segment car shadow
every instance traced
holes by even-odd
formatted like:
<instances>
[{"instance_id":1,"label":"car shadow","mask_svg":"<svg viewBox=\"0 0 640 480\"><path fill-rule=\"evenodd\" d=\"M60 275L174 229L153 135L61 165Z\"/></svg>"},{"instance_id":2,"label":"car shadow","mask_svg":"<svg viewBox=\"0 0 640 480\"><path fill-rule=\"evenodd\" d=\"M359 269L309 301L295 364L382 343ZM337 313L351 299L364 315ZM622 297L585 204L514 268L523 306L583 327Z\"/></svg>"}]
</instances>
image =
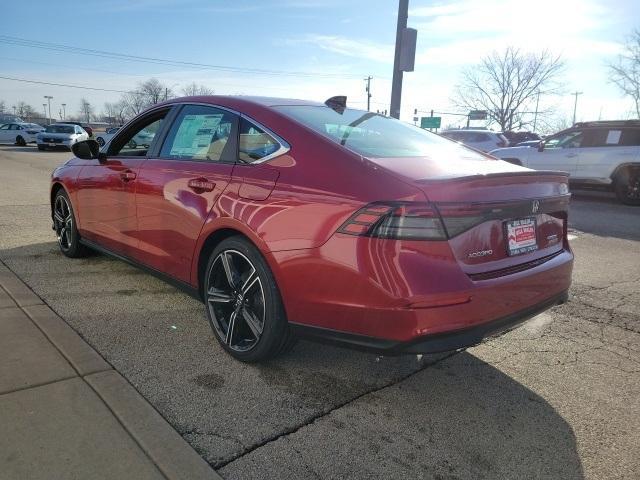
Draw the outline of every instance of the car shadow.
<instances>
[{"instance_id":1,"label":"car shadow","mask_svg":"<svg viewBox=\"0 0 640 480\"><path fill-rule=\"evenodd\" d=\"M569 214L569 227L579 231L603 237L611 237L629 240L640 240L640 206L631 206L620 203L612 192L589 190L572 190L572 196Z\"/></svg>"},{"instance_id":2,"label":"car shadow","mask_svg":"<svg viewBox=\"0 0 640 480\"><path fill-rule=\"evenodd\" d=\"M10 144L0 144L0 148L2 151L17 152L23 152L28 151L26 152L38 151L36 145L34 144L29 144L25 146L18 146Z\"/></svg>"},{"instance_id":3,"label":"car shadow","mask_svg":"<svg viewBox=\"0 0 640 480\"><path fill-rule=\"evenodd\" d=\"M303 471L291 471L291 440L302 457L314 458L342 478L362 478L365 471L377 478L583 478L573 430L548 401L502 371L467 352L451 355L382 357L372 354L303 341L281 358L260 365L245 364L232 359L214 340L200 303L171 286L122 262L99 254L83 259L69 259L59 254L55 241L2 250L0 257L14 271L85 339L119 371L207 461L217 468L241 457L241 461L260 461L260 451L269 451L269 466L264 478L304 478Z\"/></svg>"}]
</instances>

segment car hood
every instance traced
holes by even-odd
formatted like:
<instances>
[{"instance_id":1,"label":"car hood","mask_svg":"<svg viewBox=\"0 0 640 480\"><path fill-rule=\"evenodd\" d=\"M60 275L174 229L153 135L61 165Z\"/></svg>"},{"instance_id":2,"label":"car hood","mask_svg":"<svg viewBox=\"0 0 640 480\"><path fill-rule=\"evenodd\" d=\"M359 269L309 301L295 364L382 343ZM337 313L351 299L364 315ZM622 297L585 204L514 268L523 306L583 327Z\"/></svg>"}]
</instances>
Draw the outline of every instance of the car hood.
<instances>
[{"instance_id":1,"label":"car hood","mask_svg":"<svg viewBox=\"0 0 640 480\"><path fill-rule=\"evenodd\" d=\"M498 157L503 158L515 155L519 156L530 153L533 147L527 146L517 146L515 147L511 147L495 149L489 152L492 155Z\"/></svg>"},{"instance_id":2,"label":"car hood","mask_svg":"<svg viewBox=\"0 0 640 480\"><path fill-rule=\"evenodd\" d=\"M72 135L76 135L73 133L56 133L40 132L38 135L42 137L50 138L69 139Z\"/></svg>"},{"instance_id":3,"label":"car hood","mask_svg":"<svg viewBox=\"0 0 640 480\"><path fill-rule=\"evenodd\" d=\"M419 157L407 157L379 158L367 157L369 161L408 181L441 180L471 176L510 173L529 172L529 169L487 156L470 149L454 145L434 145L430 154Z\"/></svg>"}]
</instances>

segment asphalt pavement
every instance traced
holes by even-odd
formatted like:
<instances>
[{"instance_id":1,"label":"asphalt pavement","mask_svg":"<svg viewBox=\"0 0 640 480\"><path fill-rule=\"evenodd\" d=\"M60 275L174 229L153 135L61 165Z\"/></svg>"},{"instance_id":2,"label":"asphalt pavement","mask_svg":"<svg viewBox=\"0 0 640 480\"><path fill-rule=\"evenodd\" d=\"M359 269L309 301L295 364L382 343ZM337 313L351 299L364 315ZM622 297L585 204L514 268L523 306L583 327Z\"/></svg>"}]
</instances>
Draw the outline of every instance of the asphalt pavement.
<instances>
[{"instance_id":1,"label":"asphalt pavement","mask_svg":"<svg viewBox=\"0 0 640 480\"><path fill-rule=\"evenodd\" d=\"M0 146L0 259L132 385L224 478L451 478L640 478L640 415L640 209L621 205L608 193L576 192L571 204L570 225L576 260L570 302L542 314L518 329L467 351L450 355L385 357L301 341L286 357L261 365L247 365L234 361L215 343L201 304L167 284L117 260L100 255L71 261L59 253L50 225L48 185L51 170L70 156L68 152L40 152L31 147Z\"/></svg>"}]
</instances>

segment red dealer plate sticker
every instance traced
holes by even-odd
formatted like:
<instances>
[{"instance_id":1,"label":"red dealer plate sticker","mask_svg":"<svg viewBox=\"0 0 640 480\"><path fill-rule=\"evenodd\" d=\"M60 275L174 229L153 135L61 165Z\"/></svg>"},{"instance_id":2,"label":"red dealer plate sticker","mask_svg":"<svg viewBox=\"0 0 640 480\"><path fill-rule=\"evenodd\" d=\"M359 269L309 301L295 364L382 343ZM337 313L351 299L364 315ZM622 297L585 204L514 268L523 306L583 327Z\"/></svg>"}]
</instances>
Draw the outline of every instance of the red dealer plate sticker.
<instances>
[{"instance_id":1,"label":"red dealer plate sticker","mask_svg":"<svg viewBox=\"0 0 640 480\"><path fill-rule=\"evenodd\" d=\"M508 252L509 256L517 255L537 250L538 248L536 237L536 223L534 218L524 218L505 222L505 229L508 242Z\"/></svg>"}]
</instances>

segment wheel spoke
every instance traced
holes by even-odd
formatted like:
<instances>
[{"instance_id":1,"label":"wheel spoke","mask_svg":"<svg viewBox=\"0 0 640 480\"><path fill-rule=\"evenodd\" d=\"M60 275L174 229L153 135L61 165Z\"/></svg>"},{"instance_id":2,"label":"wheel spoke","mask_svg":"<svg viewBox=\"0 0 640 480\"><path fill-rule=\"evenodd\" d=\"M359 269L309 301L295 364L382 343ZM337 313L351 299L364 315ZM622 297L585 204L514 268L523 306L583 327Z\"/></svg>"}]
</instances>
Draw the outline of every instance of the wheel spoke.
<instances>
[{"instance_id":1,"label":"wheel spoke","mask_svg":"<svg viewBox=\"0 0 640 480\"><path fill-rule=\"evenodd\" d=\"M228 284L233 288L235 288L235 285L232 272L232 268L229 262L229 259L226 251L225 251L220 254L221 259L227 280Z\"/></svg>"},{"instance_id":2,"label":"wheel spoke","mask_svg":"<svg viewBox=\"0 0 640 480\"><path fill-rule=\"evenodd\" d=\"M66 235L67 247L70 247L72 242L71 235L71 229L66 228Z\"/></svg>"},{"instance_id":3,"label":"wheel spoke","mask_svg":"<svg viewBox=\"0 0 640 480\"><path fill-rule=\"evenodd\" d=\"M218 303L229 303L233 301L233 296L221 290L214 287L211 287L207 293L209 302Z\"/></svg>"},{"instance_id":4,"label":"wheel spoke","mask_svg":"<svg viewBox=\"0 0 640 480\"><path fill-rule=\"evenodd\" d=\"M259 278L257 272L255 268L253 268L252 272L242 286L241 291L243 295L246 295L249 290L258 282Z\"/></svg>"},{"instance_id":5,"label":"wheel spoke","mask_svg":"<svg viewBox=\"0 0 640 480\"><path fill-rule=\"evenodd\" d=\"M57 210L56 212L55 210L54 215L54 219L60 223L64 223L64 219Z\"/></svg>"},{"instance_id":6,"label":"wheel spoke","mask_svg":"<svg viewBox=\"0 0 640 480\"><path fill-rule=\"evenodd\" d=\"M235 322L237 315L238 311L234 310L231 315L228 324L225 341L227 345L231 346L231 340L232 340L235 327Z\"/></svg>"},{"instance_id":7,"label":"wheel spoke","mask_svg":"<svg viewBox=\"0 0 640 480\"><path fill-rule=\"evenodd\" d=\"M262 333L263 326L260 323L258 319L253 312L251 312L246 306L242 310L242 315L246 323L249 327L256 339L258 339Z\"/></svg>"}]
</instances>

